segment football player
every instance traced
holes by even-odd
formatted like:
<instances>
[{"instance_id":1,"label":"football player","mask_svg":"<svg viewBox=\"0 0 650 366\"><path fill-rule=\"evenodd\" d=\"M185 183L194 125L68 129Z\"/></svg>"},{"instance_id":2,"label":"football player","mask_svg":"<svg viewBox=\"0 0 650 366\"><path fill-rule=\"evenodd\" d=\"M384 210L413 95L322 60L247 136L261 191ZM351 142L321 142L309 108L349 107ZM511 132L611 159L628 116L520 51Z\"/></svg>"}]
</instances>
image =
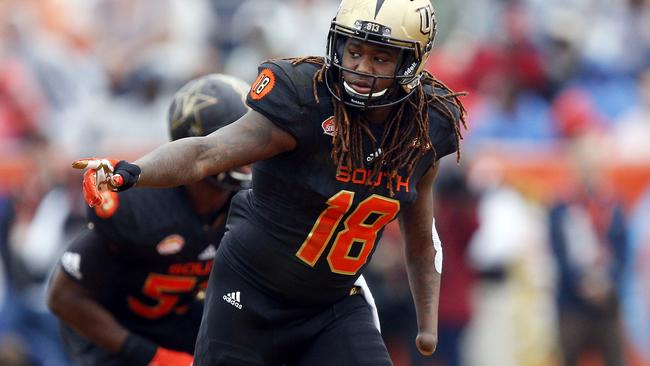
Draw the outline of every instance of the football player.
<instances>
[{"instance_id":1,"label":"football player","mask_svg":"<svg viewBox=\"0 0 650 366\"><path fill-rule=\"evenodd\" d=\"M326 58L310 57L263 62L246 99L251 111L237 121L208 136L178 140L163 146L132 163L121 161L114 166L98 159L81 159L72 166L84 169L84 191L90 205L100 202L103 187L120 191L133 187L170 187L194 182L239 166L253 163L252 189L238 192L232 200L226 232L216 254L195 351L195 365L391 365L389 355L372 320L371 312L353 285L369 261L386 224L398 217L404 238L409 282L416 308L418 331L414 341L422 354L433 354L437 341L437 312L441 266L439 245L434 246L432 187L440 158L459 151L460 129L466 117L459 96L423 69L434 42L436 22L430 0L343 0L329 30Z\"/></svg>"},{"instance_id":2,"label":"football player","mask_svg":"<svg viewBox=\"0 0 650 366\"><path fill-rule=\"evenodd\" d=\"M225 219L231 199L235 192L250 185L250 166L232 169L184 186L170 189L143 189L119 193L105 191L102 204L89 211L89 229L74 240L63 255L50 283L48 298L49 308L62 320L62 331L67 348L75 365L150 365L155 366L190 365L202 313L204 292L215 254L225 228ZM249 85L240 80L222 74L213 74L191 81L176 93L169 110L169 131L172 140L205 135L238 119L248 110L244 100Z\"/></svg>"}]
</instances>

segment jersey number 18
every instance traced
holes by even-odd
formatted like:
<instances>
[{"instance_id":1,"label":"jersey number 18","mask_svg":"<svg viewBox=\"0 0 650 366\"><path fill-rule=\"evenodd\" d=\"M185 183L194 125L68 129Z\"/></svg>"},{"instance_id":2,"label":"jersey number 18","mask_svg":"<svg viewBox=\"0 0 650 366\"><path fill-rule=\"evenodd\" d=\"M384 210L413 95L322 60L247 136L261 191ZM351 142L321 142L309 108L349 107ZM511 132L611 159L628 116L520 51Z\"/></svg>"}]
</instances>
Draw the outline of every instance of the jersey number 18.
<instances>
[{"instance_id":1,"label":"jersey number 18","mask_svg":"<svg viewBox=\"0 0 650 366\"><path fill-rule=\"evenodd\" d=\"M349 275L354 275L366 262L375 244L379 230L395 218L400 208L399 201L374 194L358 204L354 210L348 214L351 209L355 193L347 190L342 190L327 200L328 207L321 213L307 237L295 255L309 265L313 267L323 253L340 222L347 215L344 224L344 229L338 233L327 255L327 261L332 272ZM361 246L356 255L352 255L351 251L355 243Z\"/></svg>"}]
</instances>

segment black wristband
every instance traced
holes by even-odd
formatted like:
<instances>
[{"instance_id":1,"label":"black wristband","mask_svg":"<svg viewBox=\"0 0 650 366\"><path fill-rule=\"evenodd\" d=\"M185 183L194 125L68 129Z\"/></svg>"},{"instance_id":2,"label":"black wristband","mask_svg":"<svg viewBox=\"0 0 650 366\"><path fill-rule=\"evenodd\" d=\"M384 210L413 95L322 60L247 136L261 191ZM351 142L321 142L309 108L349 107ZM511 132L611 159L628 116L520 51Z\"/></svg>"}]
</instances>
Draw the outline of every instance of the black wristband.
<instances>
[{"instance_id":1,"label":"black wristband","mask_svg":"<svg viewBox=\"0 0 650 366\"><path fill-rule=\"evenodd\" d=\"M117 187L117 191L120 192L130 188L134 186L137 182L141 174L141 170L139 166L130 163L124 160L120 160L116 165L114 169L114 174L118 174L122 176L123 180L123 184L121 186Z\"/></svg>"},{"instance_id":2,"label":"black wristband","mask_svg":"<svg viewBox=\"0 0 650 366\"><path fill-rule=\"evenodd\" d=\"M135 366L147 366L156 354L157 345L153 342L130 332L123 344L119 354L120 358L124 363L124 365Z\"/></svg>"}]
</instances>

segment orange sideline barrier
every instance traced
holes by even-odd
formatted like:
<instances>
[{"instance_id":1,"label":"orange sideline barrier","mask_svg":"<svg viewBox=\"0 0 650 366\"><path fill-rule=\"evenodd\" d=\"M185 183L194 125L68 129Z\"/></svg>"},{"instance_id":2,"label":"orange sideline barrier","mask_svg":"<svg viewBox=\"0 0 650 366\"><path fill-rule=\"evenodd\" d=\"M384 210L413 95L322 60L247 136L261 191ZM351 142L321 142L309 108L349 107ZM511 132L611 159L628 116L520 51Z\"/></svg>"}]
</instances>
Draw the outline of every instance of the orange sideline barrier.
<instances>
[{"instance_id":1,"label":"orange sideline barrier","mask_svg":"<svg viewBox=\"0 0 650 366\"><path fill-rule=\"evenodd\" d=\"M565 192L575 184L576 178L566 160L549 156L538 159L521 159L513 160L501 159L506 181L518 188L526 194L540 200L544 203L548 203L557 196ZM645 190L650 188L650 165L633 165L609 164L604 167L604 176L609 182L615 193L620 197L627 208L631 207Z\"/></svg>"},{"instance_id":2,"label":"orange sideline barrier","mask_svg":"<svg viewBox=\"0 0 650 366\"><path fill-rule=\"evenodd\" d=\"M31 162L27 157L19 156L0 156L0 194L4 194L12 190L19 188L25 181L27 174L31 166Z\"/></svg>"}]
</instances>

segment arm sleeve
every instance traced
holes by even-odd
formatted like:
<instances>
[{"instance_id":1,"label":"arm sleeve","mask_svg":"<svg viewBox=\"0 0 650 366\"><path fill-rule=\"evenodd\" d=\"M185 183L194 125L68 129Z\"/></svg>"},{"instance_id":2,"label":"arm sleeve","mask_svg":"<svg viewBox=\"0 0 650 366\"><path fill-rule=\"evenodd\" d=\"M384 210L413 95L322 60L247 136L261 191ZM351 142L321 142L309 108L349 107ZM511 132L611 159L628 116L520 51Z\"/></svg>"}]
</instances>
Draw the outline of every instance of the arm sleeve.
<instances>
[{"instance_id":1,"label":"arm sleeve","mask_svg":"<svg viewBox=\"0 0 650 366\"><path fill-rule=\"evenodd\" d=\"M265 62L260 65L259 70L259 74L252 86L247 98L247 103L249 107L266 117L277 126L293 136L298 141L300 141L300 137L307 133L305 119L305 111L300 99L300 95L297 90L294 82L293 71L293 67L289 64L281 66L278 62Z\"/></svg>"}]
</instances>

